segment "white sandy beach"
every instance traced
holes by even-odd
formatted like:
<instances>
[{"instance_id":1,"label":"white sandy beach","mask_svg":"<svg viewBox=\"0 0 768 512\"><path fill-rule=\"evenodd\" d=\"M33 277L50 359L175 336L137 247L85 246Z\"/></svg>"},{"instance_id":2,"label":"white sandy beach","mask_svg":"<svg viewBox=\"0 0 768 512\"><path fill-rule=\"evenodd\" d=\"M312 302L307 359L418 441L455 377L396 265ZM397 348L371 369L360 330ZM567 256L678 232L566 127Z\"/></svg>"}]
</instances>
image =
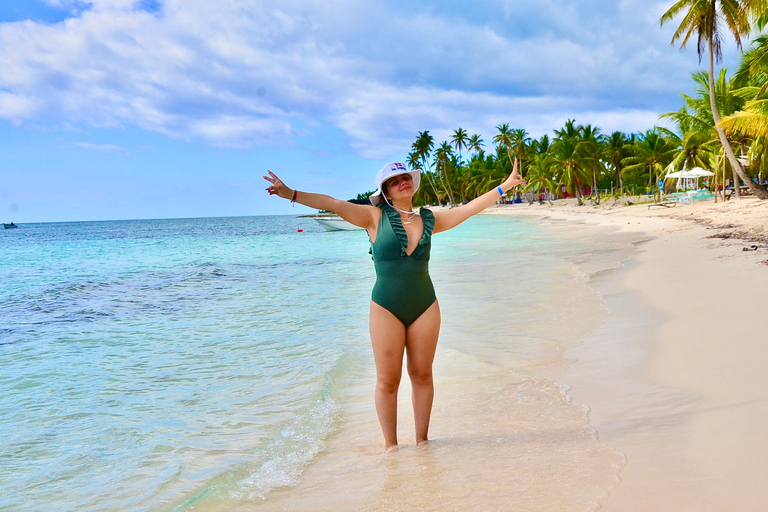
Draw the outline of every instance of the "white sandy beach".
<instances>
[{"instance_id":1,"label":"white sandy beach","mask_svg":"<svg viewBox=\"0 0 768 512\"><path fill-rule=\"evenodd\" d=\"M746 199L716 205L711 202L665 209L637 205L629 207L577 207L569 200L550 205L510 205L491 208L487 214L535 216L544 228L571 240L574 234L597 245L615 241L604 253L592 252L587 260L575 260L584 281L571 280L533 305L557 321L547 322L539 332L546 333L551 353L530 361L490 360L454 348L466 343L501 343L511 347L522 340L504 337L498 325L487 320L503 318L510 299L504 281L490 277L503 275L508 262L500 255L449 276L459 289L443 281L445 328L436 358L436 397L430 446L416 448L409 443L411 419L407 378L400 389L400 433L405 445L396 454L378 455L380 433L369 396L371 368L358 368L342 387L331 389L344 406L344 423L293 485L274 489L263 497L231 497L201 510L326 511L392 510L583 511L768 511L768 436L764 435L768 420L768 318L765 305L768 287L768 238L758 227L768 227L768 204ZM492 297L473 316L472 301L460 283L474 283L482 275L480 296ZM541 265L541 254L530 253L524 260Z\"/></svg>"},{"instance_id":2,"label":"white sandy beach","mask_svg":"<svg viewBox=\"0 0 768 512\"><path fill-rule=\"evenodd\" d=\"M496 207L492 213L541 216L582 224L584 229L609 229L642 233L653 238L639 245L640 252L624 268L593 279L593 285L603 294L614 316L584 340L584 345L564 355L575 360L562 380L570 386L573 399L590 407L589 418L601 441L625 454L628 462L620 474L621 482L604 502L601 511L768 511L768 436L764 433L768 424L768 238L762 229L768 229L768 203L749 198L716 204L711 201L667 209L642 205L615 208L574 205L567 201L543 204ZM621 316L647 310L647 325L654 334L649 340L627 329ZM627 286L635 295L612 300L612 289Z\"/></svg>"}]
</instances>

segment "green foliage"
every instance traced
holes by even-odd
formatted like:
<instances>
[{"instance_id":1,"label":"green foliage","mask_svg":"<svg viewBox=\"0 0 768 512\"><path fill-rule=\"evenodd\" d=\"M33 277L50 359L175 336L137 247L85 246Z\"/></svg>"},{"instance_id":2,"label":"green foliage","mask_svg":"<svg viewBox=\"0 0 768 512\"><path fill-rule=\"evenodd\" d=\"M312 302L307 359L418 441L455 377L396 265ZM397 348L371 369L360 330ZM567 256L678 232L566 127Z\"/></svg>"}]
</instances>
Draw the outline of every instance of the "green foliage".
<instances>
[{"instance_id":1,"label":"green foliage","mask_svg":"<svg viewBox=\"0 0 768 512\"><path fill-rule=\"evenodd\" d=\"M370 190L363 193L358 194L356 198L354 199L359 200L368 200L370 196L371 195L376 191L374 190Z\"/></svg>"},{"instance_id":2,"label":"green foliage","mask_svg":"<svg viewBox=\"0 0 768 512\"><path fill-rule=\"evenodd\" d=\"M513 128L508 122L498 125L489 150L480 134L469 135L462 127L454 130L449 140L437 144L428 131L418 132L407 161L409 168L421 170L422 184L415 199L418 204L456 204L469 201L501 183L511 172L514 159L518 159L521 171L528 183L520 192L540 193L550 197L558 197L563 187L581 203L587 189L591 189L592 200L600 200L598 189L607 189L614 199L646 193L659 193L657 181L669 171L700 167L713 170L717 161L722 162L723 146L726 142L749 161L750 174L755 176L768 166L768 34L758 34L745 54L735 75L729 79L725 68L710 80L709 72L699 71L692 74L692 94L682 94L683 104L679 110L663 114L660 118L674 125L674 130L656 126L643 132L602 134L598 126L578 124L575 119L568 119L561 128L534 140L524 128ZM722 34L726 30L739 44L751 26L762 31L768 24L768 0L677 0L662 17L662 24L683 15L671 41L684 47L693 37L696 41L700 57L707 48L714 57L719 57ZM727 132L727 142L718 136L717 125ZM359 195L357 199L366 199L371 192ZM716 116L724 116L719 124L715 125ZM712 109L713 100L717 111Z\"/></svg>"},{"instance_id":3,"label":"green foliage","mask_svg":"<svg viewBox=\"0 0 768 512\"><path fill-rule=\"evenodd\" d=\"M737 73L729 79L725 68L716 74L699 71L692 74L692 94L682 94L683 104L679 110L663 114L660 118L674 125L674 131L657 126L640 133L625 133L617 131L605 136L597 126L580 124L569 118L560 129L534 140L524 128L513 128L508 122L498 125L489 150L480 134L469 135L463 128L457 128L448 140L437 145L428 131L418 132L407 161L410 168L421 170L422 184L415 199L420 204L454 204L471 200L502 182L511 171L514 158L519 159L521 172L528 182L523 191L559 195L562 186L581 202L586 188L592 189L593 200L600 200L598 188L611 190L610 196L616 199L630 195L658 193L658 179L669 171L697 167L713 170L718 160L722 162L724 146L731 147L748 161L749 175L758 176L768 165L768 34L759 32L768 27L768 0L676 0L661 17L662 25L675 19L681 20L671 40L684 48L692 38L696 41L700 60L707 49L711 60L720 58L723 33L731 35L739 47L751 28L756 35L742 59ZM718 136L718 127L723 129L727 136ZM372 193L368 192L357 197L363 199Z\"/></svg>"},{"instance_id":4,"label":"green foliage","mask_svg":"<svg viewBox=\"0 0 768 512\"><path fill-rule=\"evenodd\" d=\"M547 134L533 140L525 130L512 128L507 123L497 126L497 133L493 138L495 153L486 153L483 140L478 133L469 137L461 127L454 132L451 141L443 141L437 146L428 131L418 133L408 160L409 167L422 171L422 185L416 197L416 204L452 203L457 204L469 201L500 184L511 172L513 160L517 158L525 167L526 186L517 191L541 194L547 198L558 197L563 187L581 203L586 189L590 189L593 201L601 200L597 188L614 189L617 197L626 192L638 190L643 194L647 185L662 172L664 164L671 162L680 143L680 138L671 132L665 134L660 130L650 130L643 134L625 134L619 131L604 136L598 127L591 125L581 125L571 118L552 138ZM467 152L467 160L457 154L459 149Z\"/></svg>"}]
</instances>

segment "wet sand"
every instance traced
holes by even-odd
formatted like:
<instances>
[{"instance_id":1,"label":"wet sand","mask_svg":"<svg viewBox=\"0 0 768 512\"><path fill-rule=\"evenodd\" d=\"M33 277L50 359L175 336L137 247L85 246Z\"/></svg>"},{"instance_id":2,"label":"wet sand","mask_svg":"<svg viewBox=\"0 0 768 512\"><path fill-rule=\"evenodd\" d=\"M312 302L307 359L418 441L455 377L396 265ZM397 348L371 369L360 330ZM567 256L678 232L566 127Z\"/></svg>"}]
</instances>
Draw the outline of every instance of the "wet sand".
<instances>
[{"instance_id":1,"label":"wet sand","mask_svg":"<svg viewBox=\"0 0 768 512\"><path fill-rule=\"evenodd\" d=\"M494 301L474 304L469 288L443 291L445 297L463 297L463 303L442 302L444 319L461 319L454 325L444 325L435 365L436 395L429 446L413 447L409 387L405 377L400 390L399 436L403 445L395 454L379 455L381 439L370 394L372 367L362 367L333 392L343 409L344 422L293 486L274 489L264 496L231 496L199 509L244 511L343 510L686 511L760 511L768 509L768 436L764 435L768 420L768 307L768 245L756 227L768 224L768 204L742 199L721 205L699 204L658 211L642 206L609 208L577 207L564 200L552 206L520 205L492 208L489 214L534 216L543 228L593 241L596 247L614 241L609 249L575 256L572 276L537 304L548 315L536 318L541 340L541 349L521 363L492 349L462 350L462 343L515 344L489 319L505 315L505 290L492 276L504 274L504 260L450 276L457 283L477 281L476 275L491 276L475 286ZM756 244L757 251L741 251Z\"/></svg>"},{"instance_id":2,"label":"wet sand","mask_svg":"<svg viewBox=\"0 0 768 512\"><path fill-rule=\"evenodd\" d=\"M380 454L383 444L372 400L373 362L368 360L338 381L331 379L331 394L340 406L342 419L335 433L323 441L325 446L293 484L258 493L245 474L234 492L196 503L194 509L209 511L360 511L531 510L575 512L597 510L620 482L619 475L626 463L626 455L601 439L589 420L589 407L571 397L565 376L575 361L565 354L581 346L585 337L611 317L603 299L589 284L589 274L617 267L635 251L631 243L638 237L635 233L607 238L602 231L579 232L577 241L569 224L538 222L529 225L531 239L510 253L488 251L486 247L471 248L470 264L453 264L437 255L433 275L436 288L440 290L443 325L435 363L435 398L428 446L414 446L409 382L405 374L399 392L398 435L401 446L395 453ZM260 467L252 475L255 483L280 468ZM281 482L280 474L269 479ZM514 270L526 266L529 272Z\"/></svg>"},{"instance_id":3,"label":"wet sand","mask_svg":"<svg viewBox=\"0 0 768 512\"><path fill-rule=\"evenodd\" d=\"M601 441L625 454L628 462L620 474L621 481L603 502L601 511L760 511L768 509L768 437L765 433L768 422L768 245L764 229L768 228L768 203L744 198L718 204L709 202L664 209L642 205L616 208L577 206L564 201L549 205L498 207L493 213L540 216L581 225L585 230L608 229L645 233L653 239L638 245L640 252L621 269L592 279L592 284L606 300L613 317L586 338L582 346L564 354L576 360L564 377L573 399L590 407L589 420ZM646 329L629 328L623 318L642 312Z\"/></svg>"}]
</instances>

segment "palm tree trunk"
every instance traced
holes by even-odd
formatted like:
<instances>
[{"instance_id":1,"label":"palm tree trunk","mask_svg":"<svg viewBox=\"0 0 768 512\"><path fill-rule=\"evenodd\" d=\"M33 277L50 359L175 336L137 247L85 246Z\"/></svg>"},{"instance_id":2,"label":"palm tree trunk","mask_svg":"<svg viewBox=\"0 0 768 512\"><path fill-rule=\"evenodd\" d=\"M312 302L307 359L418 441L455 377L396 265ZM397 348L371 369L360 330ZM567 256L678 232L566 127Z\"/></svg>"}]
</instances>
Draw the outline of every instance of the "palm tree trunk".
<instances>
[{"instance_id":1,"label":"palm tree trunk","mask_svg":"<svg viewBox=\"0 0 768 512\"><path fill-rule=\"evenodd\" d=\"M426 174L431 187L435 195L436 200L439 206L443 206L439 198L439 195L432 176L430 172L425 172L425 174ZM426 162L427 161L423 161L422 163L423 169Z\"/></svg>"},{"instance_id":2,"label":"palm tree trunk","mask_svg":"<svg viewBox=\"0 0 768 512\"><path fill-rule=\"evenodd\" d=\"M599 202L600 198L599 191L597 187L596 172L596 171L593 167L593 194L597 199Z\"/></svg>"},{"instance_id":3,"label":"palm tree trunk","mask_svg":"<svg viewBox=\"0 0 768 512\"><path fill-rule=\"evenodd\" d=\"M435 195L436 200L439 206L443 206L441 201L440 200L438 191L433 178L431 175L431 173L427 173L429 178L429 181Z\"/></svg>"},{"instance_id":4,"label":"palm tree trunk","mask_svg":"<svg viewBox=\"0 0 768 512\"><path fill-rule=\"evenodd\" d=\"M442 171L439 171L438 174L440 182L448 197L450 206L453 207L455 206L455 201L451 191L447 184L447 178L443 175L446 174Z\"/></svg>"},{"instance_id":5,"label":"palm tree trunk","mask_svg":"<svg viewBox=\"0 0 768 512\"><path fill-rule=\"evenodd\" d=\"M577 206L581 206L583 205L582 196L582 192L580 182L576 179L575 188L574 186L577 199Z\"/></svg>"},{"instance_id":6,"label":"palm tree trunk","mask_svg":"<svg viewBox=\"0 0 768 512\"><path fill-rule=\"evenodd\" d=\"M713 118L718 136L733 170L746 184L754 195L763 200L768 199L768 189L761 185L754 183L746 174L737 159L723 129L719 126L720 118L715 99L714 68L714 57L712 36L709 37L709 90L710 102ZM739 189L738 179L734 178L735 194Z\"/></svg>"}]
</instances>

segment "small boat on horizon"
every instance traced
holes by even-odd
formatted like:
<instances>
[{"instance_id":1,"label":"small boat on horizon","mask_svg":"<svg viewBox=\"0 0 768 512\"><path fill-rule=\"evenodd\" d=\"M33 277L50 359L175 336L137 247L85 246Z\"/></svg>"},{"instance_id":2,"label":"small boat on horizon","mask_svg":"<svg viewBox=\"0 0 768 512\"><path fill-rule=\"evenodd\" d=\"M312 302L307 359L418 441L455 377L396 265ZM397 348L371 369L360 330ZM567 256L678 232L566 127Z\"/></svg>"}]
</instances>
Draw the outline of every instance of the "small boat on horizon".
<instances>
[{"instance_id":1,"label":"small boat on horizon","mask_svg":"<svg viewBox=\"0 0 768 512\"><path fill-rule=\"evenodd\" d=\"M9 224L3 223L4 230L5 229L11 229L18 228L18 226L12 222Z\"/></svg>"},{"instance_id":2,"label":"small boat on horizon","mask_svg":"<svg viewBox=\"0 0 768 512\"><path fill-rule=\"evenodd\" d=\"M329 213L321 213L311 216L320 226L329 231L350 230L357 230L364 229L352 224L335 214Z\"/></svg>"}]
</instances>

